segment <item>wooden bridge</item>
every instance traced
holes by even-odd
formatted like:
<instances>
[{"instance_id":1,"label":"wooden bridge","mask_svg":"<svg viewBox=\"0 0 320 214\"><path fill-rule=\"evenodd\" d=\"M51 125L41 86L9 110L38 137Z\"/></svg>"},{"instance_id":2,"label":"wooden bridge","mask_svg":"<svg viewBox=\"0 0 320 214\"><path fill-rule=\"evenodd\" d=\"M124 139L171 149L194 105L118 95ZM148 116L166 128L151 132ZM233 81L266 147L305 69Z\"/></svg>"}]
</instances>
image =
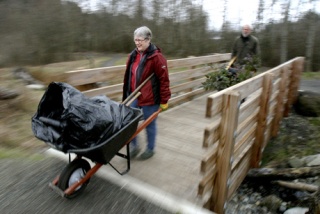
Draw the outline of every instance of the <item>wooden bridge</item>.
<instances>
[{"instance_id":1,"label":"wooden bridge","mask_svg":"<svg viewBox=\"0 0 320 214\"><path fill-rule=\"evenodd\" d=\"M259 167L263 150L271 137L276 136L282 117L287 115L296 97L304 61L304 57L298 57L243 82L219 92L207 92L200 86L205 79L204 75L215 70L230 59L230 54L220 54L208 56L168 61L173 96L169 103L170 109L160 114L158 118L158 133L155 156L146 161L132 160L130 173L121 177L125 179L133 178L169 195L200 207L209 212L224 213L225 205L242 182L250 168ZM86 89L101 81L105 86L82 91L89 96L104 94L115 100L119 100L122 90L121 80L123 76L124 66L116 66L112 67L67 72L65 81L81 89ZM116 157L110 162L117 168L125 167L123 159ZM143 147L145 140L144 131L138 135ZM242 98L247 98L244 103L240 105Z\"/></svg>"}]
</instances>

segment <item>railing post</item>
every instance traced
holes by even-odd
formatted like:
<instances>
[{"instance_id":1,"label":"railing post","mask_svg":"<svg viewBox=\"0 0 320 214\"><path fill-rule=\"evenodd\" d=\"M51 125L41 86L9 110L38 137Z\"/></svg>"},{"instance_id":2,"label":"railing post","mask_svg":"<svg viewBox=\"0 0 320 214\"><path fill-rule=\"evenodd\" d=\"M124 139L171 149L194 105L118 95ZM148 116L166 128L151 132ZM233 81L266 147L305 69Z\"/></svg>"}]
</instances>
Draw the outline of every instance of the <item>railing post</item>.
<instances>
[{"instance_id":1,"label":"railing post","mask_svg":"<svg viewBox=\"0 0 320 214\"><path fill-rule=\"evenodd\" d=\"M298 90L300 82L301 76L302 70L303 72L304 59L303 57L299 57L292 62L292 72L291 72L289 88L287 98L287 102L285 106L284 112L284 116L287 117L289 114L292 104L296 101L298 94Z\"/></svg>"},{"instance_id":2,"label":"railing post","mask_svg":"<svg viewBox=\"0 0 320 214\"><path fill-rule=\"evenodd\" d=\"M262 151L264 144L266 127L267 125L267 118L269 110L269 102L272 91L272 81L273 77L272 74L266 74L263 79L262 92L261 91L260 102L260 110L258 116L258 121L255 140L252 150L252 157L251 166L254 168L258 168L260 165L260 163L262 155Z\"/></svg>"},{"instance_id":3,"label":"railing post","mask_svg":"<svg viewBox=\"0 0 320 214\"><path fill-rule=\"evenodd\" d=\"M218 148L217 167L217 176L214 182L213 189L210 206L210 210L211 210L220 214L223 213L226 205L228 193L228 188L230 184L230 180L229 177L231 172L231 168L233 159L233 151L237 128L240 102L240 96L239 92L234 91L230 91L225 94L223 98L223 106L221 123L220 128L220 140Z\"/></svg>"},{"instance_id":4,"label":"railing post","mask_svg":"<svg viewBox=\"0 0 320 214\"><path fill-rule=\"evenodd\" d=\"M278 90L279 92L276 99L277 104L276 105L274 119L272 123L271 130L271 135L272 137L276 137L278 133L281 119L283 118L284 106L284 99L286 91L286 87L288 79L286 74L288 71L288 66L281 68L281 72L280 76L281 79L279 84L279 88Z\"/></svg>"}]
</instances>

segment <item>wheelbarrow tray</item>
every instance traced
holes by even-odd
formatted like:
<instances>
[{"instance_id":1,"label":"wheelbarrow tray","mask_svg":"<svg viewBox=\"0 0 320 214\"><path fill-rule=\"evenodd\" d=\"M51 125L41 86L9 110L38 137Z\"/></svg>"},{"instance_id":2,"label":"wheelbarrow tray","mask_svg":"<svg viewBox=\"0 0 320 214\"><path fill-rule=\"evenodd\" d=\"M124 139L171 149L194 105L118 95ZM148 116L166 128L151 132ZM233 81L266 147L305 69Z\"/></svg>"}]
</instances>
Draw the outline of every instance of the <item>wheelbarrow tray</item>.
<instances>
[{"instance_id":1,"label":"wheelbarrow tray","mask_svg":"<svg viewBox=\"0 0 320 214\"><path fill-rule=\"evenodd\" d=\"M87 148L68 149L66 153L74 153L78 155L78 156L82 156L88 158L94 162L103 164L107 164L119 151L119 150L125 146L127 142L136 131L141 117L142 117L142 111L139 109L133 108L134 115L133 119L129 123L107 139L102 138L102 141L97 143L97 145Z\"/></svg>"}]
</instances>

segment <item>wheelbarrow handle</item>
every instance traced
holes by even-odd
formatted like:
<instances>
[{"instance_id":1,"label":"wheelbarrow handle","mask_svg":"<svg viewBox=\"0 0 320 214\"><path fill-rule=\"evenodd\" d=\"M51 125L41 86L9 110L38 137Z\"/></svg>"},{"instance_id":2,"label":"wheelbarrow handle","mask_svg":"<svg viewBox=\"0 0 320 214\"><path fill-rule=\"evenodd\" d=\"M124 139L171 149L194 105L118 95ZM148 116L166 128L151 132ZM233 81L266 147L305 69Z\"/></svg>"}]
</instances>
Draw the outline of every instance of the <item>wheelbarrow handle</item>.
<instances>
[{"instance_id":1,"label":"wheelbarrow handle","mask_svg":"<svg viewBox=\"0 0 320 214\"><path fill-rule=\"evenodd\" d=\"M232 58L226 67L226 70L228 70L232 65L235 61L237 57L236 56Z\"/></svg>"},{"instance_id":2,"label":"wheelbarrow handle","mask_svg":"<svg viewBox=\"0 0 320 214\"><path fill-rule=\"evenodd\" d=\"M149 77L142 82L130 95L121 103L127 105L128 105L130 104L126 104L130 101L131 101L130 103L140 95L140 93L137 97L136 95L139 91L151 78L154 74L153 72Z\"/></svg>"},{"instance_id":3,"label":"wheelbarrow handle","mask_svg":"<svg viewBox=\"0 0 320 214\"><path fill-rule=\"evenodd\" d=\"M125 105L130 106L133 101L138 98L141 94L141 92L138 92L134 95L136 96L134 96L129 100L127 101Z\"/></svg>"},{"instance_id":4,"label":"wheelbarrow handle","mask_svg":"<svg viewBox=\"0 0 320 214\"><path fill-rule=\"evenodd\" d=\"M146 127L155 119L162 110L160 107L156 112L155 112L149 117L138 127L136 131L132 136L127 142L125 145L126 145L132 141L132 139L133 139Z\"/></svg>"}]
</instances>

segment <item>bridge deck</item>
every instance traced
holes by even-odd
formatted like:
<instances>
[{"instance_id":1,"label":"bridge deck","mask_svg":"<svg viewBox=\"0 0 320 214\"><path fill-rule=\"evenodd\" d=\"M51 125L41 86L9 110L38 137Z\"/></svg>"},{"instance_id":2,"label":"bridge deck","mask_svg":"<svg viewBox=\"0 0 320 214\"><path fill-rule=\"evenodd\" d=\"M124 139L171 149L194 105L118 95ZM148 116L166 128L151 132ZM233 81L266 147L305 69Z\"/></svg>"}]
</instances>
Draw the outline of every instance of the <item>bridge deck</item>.
<instances>
[{"instance_id":1,"label":"bridge deck","mask_svg":"<svg viewBox=\"0 0 320 214\"><path fill-rule=\"evenodd\" d=\"M201 159L204 157L205 151L202 147L203 134L205 126L209 123L209 119L205 118L206 94L194 100L161 113L158 118L158 133L155 154L152 158L144 161L133 159L131 161L131 169L128 174L121 177L131 177L179 198L185 199L190 202L196 204L202 200L197 199L197 190L199 182L201 178L200 171L200 167ZM116 167L124 168L125 162L123 159L116 156L109 162ZM144 150L146 144L145 135L145 129L137 135L140 145Z\"/></svg>"}]
</instances>

